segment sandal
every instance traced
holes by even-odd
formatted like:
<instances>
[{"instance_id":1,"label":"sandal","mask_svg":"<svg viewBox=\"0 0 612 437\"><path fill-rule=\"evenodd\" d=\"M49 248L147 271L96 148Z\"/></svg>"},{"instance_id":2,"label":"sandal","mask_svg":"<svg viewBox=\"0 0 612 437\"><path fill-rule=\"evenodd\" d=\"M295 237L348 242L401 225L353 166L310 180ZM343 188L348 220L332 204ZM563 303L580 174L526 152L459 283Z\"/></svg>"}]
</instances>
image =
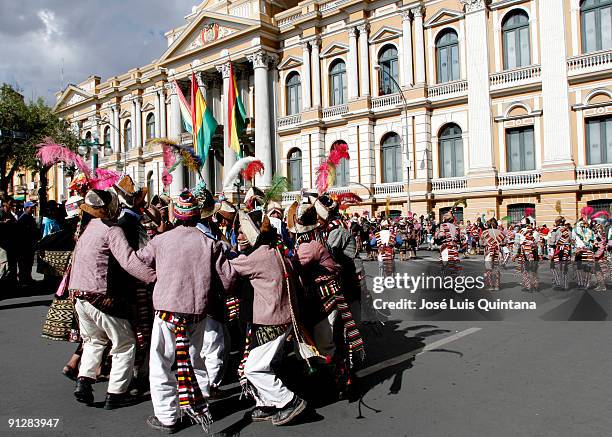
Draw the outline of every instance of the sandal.
<instances>
[{"instance_id":1,"label":"sandal","mask_svg":"<svg viewBox=\"0 0 612 437\"><path fill-rule=\"evenodd\" d=\"M62 374L68 378L73 381L76 381L78 376L78 370L72 367L68 366L64 366L63 371L62 369Z\"/></svg>"}]
</instances>

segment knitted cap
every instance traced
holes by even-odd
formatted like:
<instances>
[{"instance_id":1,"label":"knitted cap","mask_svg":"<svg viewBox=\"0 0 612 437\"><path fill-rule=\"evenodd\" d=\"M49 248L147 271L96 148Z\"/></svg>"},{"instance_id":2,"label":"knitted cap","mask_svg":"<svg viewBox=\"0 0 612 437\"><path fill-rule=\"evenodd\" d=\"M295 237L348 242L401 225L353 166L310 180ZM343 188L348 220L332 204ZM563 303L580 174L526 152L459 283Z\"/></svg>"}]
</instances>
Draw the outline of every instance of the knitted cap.
<instances>
[{"instance_id":1,"label":"knitted cap","mask_svg":"<svg viewBox=\"0 0 612 437\"><path fill-rule=\"evenodd\" d=\"M195 197L190 191L186 190L181 193L178 198L174 206L174 215L176 219L185 221L190 220L195 218L199 218L200 213L200 209L198 201Z\"/></svg>"}]
</instances>

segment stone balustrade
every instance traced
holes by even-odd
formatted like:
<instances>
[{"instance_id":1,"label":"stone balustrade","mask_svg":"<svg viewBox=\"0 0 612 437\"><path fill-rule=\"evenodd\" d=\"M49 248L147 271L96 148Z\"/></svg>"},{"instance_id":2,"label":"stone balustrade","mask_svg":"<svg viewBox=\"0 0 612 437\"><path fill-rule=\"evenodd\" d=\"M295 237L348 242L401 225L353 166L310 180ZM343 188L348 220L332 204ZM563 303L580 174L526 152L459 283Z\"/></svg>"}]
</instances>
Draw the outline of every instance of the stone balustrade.
<instances>
[{"instance_id":1,"label":"stone balustrade","mask_svg":"<svg viewBox=\"0 0 612 437\"><path fill-rule=\"evenodd\" d=\"M398 105L402 101L401 96L398 92L394 94L391 94L378 97L371 98L371 105L372 109L377 109L392 106Z\"/></svg>"},{"instance_id":2,"label":"stone balustrade","mask_svg":"<svg viewBox=\"0 0 612 437\"><path fill-rule=\"evenodd\" d=\"M329 118L339 116L348 113L348 105L344 104L345 105L338 105L323 109L322 112L322 117L325 118Z\"/></svg>"},{"instance_id":3,"label":"stone balustrade","mask_svg":"<svg viewBox=\"0 0 612 437\"><path fill-rule=\"evenodd\" d=\"M287 117L282 117L278 119L277 126L280 128L288 126L295 125L301 122L301 115L299 114L294 114L296 115L285 116Z\"/></svg>"},{"instance_id":4,"label":"stone balustrade","mask_svg":"<svg viewBox=\"0 0 612 437\"><path fill-rule=\"evenodd\" d=\"M612 183L612 165L608 164L603 165L599 165L580 167L576 168L577 176L577 181L584 184L595 183Z\"/></svg>"},{"instance_id":5,"label":"stone balustrade","mask_svg":"<svg viewBox=\"0 0 612 437\"><path fill-rule=\"evenodd\" d=\"M612 50L605 50L572 57L567 60L568 72L570 74L578 74L596 71L605 70L612 68Z\"/></svg>"},{"instance_id":6,"label":"stone balustrade","mask_svg":"<svg viewBox=\"0 0 612 437\"><path fill-rule=\"evenodd\" d=\"M453 94L466 93L468 88L468 83L464 79L459 81L454 81L435 85L428 88L427 93L427 97L430 98L446 97Z\"/></svg>"},{"instance_id":7,"label":"stone balustrade","mask_svg":"<svg viewBox=\"0 0 612 437\"><path fill-rule=\"evenodd\" d=\"M498 187L504 189L519 188L525 188L531 186L538 185L541 181L542 174L538 169L533 171L513 172L498 174Z\"/></svg>"},{"instance_id":8,"label":"stone balustrade","mask_svg":"<svg viewBox=\"0 0 612 437\"><path fill-rule=\"evenodd\" d=\"M528 83L533 81L533 79L540 78L541 74L541 69L540 65L532 65L530 66L513 69L491 74L490 77L490 86L500 88L507 86L515 86L519 84L527 82Z\"/></svg>"},{"instance_id":9,"label":"stone balustrade","mask_svg":"<svg viewBox=\"0 0 612 437\"><path fill-rule=\"evenodd\" d=\"M387 183L376 184L374 187L374 192L375 196L384 196L397 197L407 195L405 182L391 182Z\"/></svg>"},{"instance_id":10,"label":"stone balustrade","mask_svg":"<svg viewBox=\"0 0 612 437\"><path fill-rule=\"evenodd\" d=\"M449 191L458 191L463 190L467 188L467 177L463 176L464 177L457 177L443 178L437 179L432 181L432 192Z\"/></svg>"}]
</instances>

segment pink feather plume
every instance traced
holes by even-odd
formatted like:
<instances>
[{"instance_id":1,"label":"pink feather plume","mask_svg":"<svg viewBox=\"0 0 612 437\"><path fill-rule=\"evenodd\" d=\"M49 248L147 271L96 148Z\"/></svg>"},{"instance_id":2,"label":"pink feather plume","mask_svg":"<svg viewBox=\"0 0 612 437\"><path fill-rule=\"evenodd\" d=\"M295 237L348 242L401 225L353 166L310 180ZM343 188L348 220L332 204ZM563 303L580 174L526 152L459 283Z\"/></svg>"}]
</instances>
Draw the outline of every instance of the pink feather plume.
<instances>
[{"instance_id":1,"label":"pink feather plume","mask_svg":"<svg viewBox=\"0 0 612 437\"><path fill-rule=\"evenodd\" d=\"M322 162L316 172L316 186L319 194L323 194L328 190L330 183L330 168L327 161Z\"/></svg>"},{"instance_id":2,"label":"pink feather plume","mask_svg":"<svg viewBox=\"0 0 612 437\"><path fill-rule=\"evenodd\" d=\"M173 178L173 177L168 171L165 167L162 173L162 182L164 186L165 191L167 191L167 188L171 185Z\"/></svg>"},{"instance_id":3,"label":"pink feather plume","mask_svg":"<svg viewBox=\"0 0 612 437\"><path fill-rule=\"evenodd\" d=\"M85 160L79 155L63 145L57 144L50 138L45 138L43 142L35 146L38 147L37 157L44 166L51 166L61 162L68 165L74 165L89 178L91 175L91 170Z\"/></svg>"},{"instance_id":4,"label":"pink feather plume","mask_svg":"<svg viewBox=\"0 0 612 437\"><path fill-rule=\"evenodd\" d=\"M600 211L599 211L592 215L591 219L596 219L602 217L609 218L610 216L610 214L606 211L602 211L604 210Z\"/></svg>"},{"instance_id":5,"label":"pink feather plume","mask_svg":"<svg viewBox=\"0 0 612 437\"><path fill-rule=\"evenodd\" d=\"M345 159L349 160L350 158L348 151L348 145L345 143L336 143L331 150L328 158L328 162L331 162L334 166L338 166L341 160L341 159Z\"/></svg>"},{"instance_id":6,"label":"pink feather plume","mask_svg":"<svg viewBox=\"0 0 612 437\"><path fill-rule=\"evenodd\" d=\"M118 182L122 175L114 171L105 169L98 168L95 172L95 177L91 179L90 184L92 189L104 190L111 187Z\"/></svg>"},{"instance_id":7,"label":"pink feather plume","mask_svg":"<svg viewBox=\"0 0 612 437\"><path fill-rule=\"evenodd\" d=\"M258 160L253 160L252 162L248 163L248 165L240 172L243 178L250 181L255 178L256 174L263 174L264 170L264 165L262 161Z\"/></svg>"},{"instance_id":8,"label":"pink feather plume","mask_svg":"<svg viewBox=\"0 0 612 437\"><path fill-rule=\"evenodd\" d=\"M590 218L590 217L594 212L594 208L590 206L586 206L581 209L581 216L585 217L586 218Z\"/></svg>"}]
</instances>

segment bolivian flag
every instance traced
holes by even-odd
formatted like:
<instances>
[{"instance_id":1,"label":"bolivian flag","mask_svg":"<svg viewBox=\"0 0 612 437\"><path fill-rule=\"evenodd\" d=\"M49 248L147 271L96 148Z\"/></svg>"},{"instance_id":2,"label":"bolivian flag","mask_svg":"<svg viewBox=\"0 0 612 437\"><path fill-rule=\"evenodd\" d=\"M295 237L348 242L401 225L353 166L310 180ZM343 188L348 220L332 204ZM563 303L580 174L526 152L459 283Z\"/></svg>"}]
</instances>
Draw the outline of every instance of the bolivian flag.
<instances>
[{"instance_id":1,"label":"bolivian flag","mask_svg":"<svg viewBox=\"0 0 612 437\"><path fill-rule=\"evenodd\" d=\"M230 80L228 96L228 127L229 131L228 140L228 147L236 152L239 157L241 156L241 149L239 139L240 134L244 131L246 124L246 111L238 93L238 91L232 65L230 61L230 69L229 80Z\"/></svg>"},{"instance_id":2,"label":"bolivian flag","mask_svg":"<svg viewBox=\"0 0 612 437\"><path fill-rule=\"evenodd\" d=\"M213 116L212 111L208 108L205 100L198 86L194 73L192 73L191 90L191 111L193 131L192 130L194 149L196 154L202 158L203 162L205 162L212 143L212 139L217 128L217 123Z\"/></svg>"}]
</instances>

